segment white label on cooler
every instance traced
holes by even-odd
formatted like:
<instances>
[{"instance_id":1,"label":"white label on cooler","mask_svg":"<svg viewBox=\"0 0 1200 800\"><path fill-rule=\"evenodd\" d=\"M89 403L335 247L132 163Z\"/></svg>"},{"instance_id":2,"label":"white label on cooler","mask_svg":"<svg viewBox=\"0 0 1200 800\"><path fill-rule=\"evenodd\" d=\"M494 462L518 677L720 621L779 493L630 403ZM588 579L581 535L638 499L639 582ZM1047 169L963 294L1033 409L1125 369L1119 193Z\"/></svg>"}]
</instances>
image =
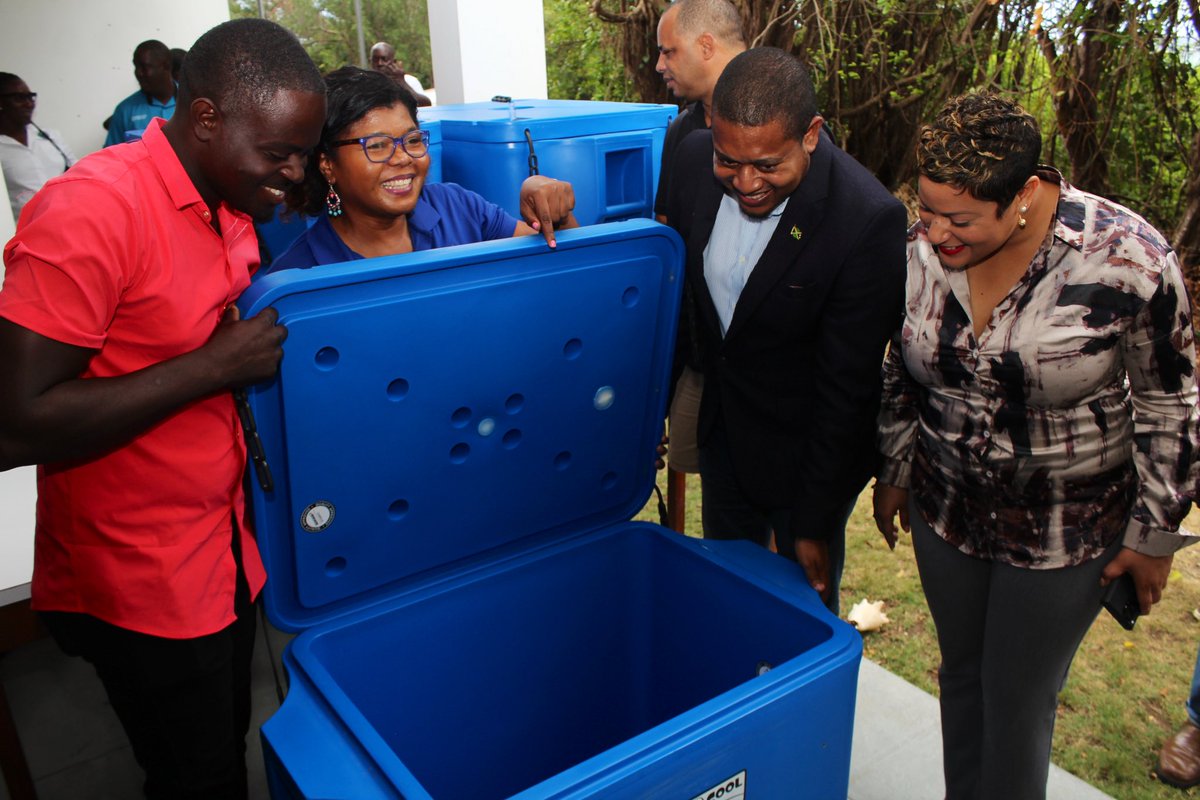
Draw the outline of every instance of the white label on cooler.
<instances>
[{"instance_id":1,"label":"white label on cooler","mask_svg":"<svg viewBox=\"0 0 1200 800\"><path fill-rule=\"evenodd\" d=\"M695 796L692 800L744 800L747 772L744 770Z\"/></svg>"},{"instance_id":2,"label":"white label on cooler","mask_svg":"<svg viewBox=\"0 0 1200 800\"><path fill-rule=\"evenodd\" d=\"M327 501L318 501L309 505L301 512L300 521L301 527L306 531L312 533L324 531L332 524L335 514L334 506Z\"/></svg>"}]
</instances>

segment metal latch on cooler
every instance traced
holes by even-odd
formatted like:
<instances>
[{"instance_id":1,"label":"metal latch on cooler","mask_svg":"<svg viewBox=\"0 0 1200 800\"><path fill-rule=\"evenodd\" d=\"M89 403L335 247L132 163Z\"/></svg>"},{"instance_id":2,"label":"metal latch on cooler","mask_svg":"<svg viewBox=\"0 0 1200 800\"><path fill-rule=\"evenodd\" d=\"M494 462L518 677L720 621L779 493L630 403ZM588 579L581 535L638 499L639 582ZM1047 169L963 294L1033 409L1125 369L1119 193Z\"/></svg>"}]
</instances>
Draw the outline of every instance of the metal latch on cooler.
<instances>
[{"instance_id":1,"label":"metal latch on cooler","mask_svg":"<svg viewBox=\"0 0 1200 800\"><path fill-rule=\"evenodd\" d=\"M262 443L257 430L256 424L245 389L236 389L233 393L236 409L244 432L248 455L253 465L258 482L264 492L271 492L273 488L273 479Z\"/></svg>"}]
</instances>

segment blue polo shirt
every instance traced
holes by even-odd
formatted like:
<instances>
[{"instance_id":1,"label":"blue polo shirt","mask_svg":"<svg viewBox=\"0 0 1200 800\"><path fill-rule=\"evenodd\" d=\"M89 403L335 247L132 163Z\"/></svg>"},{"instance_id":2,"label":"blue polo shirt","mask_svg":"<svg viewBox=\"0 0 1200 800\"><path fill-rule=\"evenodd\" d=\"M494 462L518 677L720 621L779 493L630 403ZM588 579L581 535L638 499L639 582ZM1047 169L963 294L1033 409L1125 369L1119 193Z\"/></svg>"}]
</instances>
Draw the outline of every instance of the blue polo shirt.
<instances>
[{"instance_id":1,"label":"blue polo shirt","mask_svg":"<svg viewBox=\"0 0 1200 800\"><path fill-rule=\"evenodd\" d=\"M176 100L174 95L164 104L139 89L123 100L115 108L109 126L104 147L138 139L154 118L170 119L176 109Z\"/></svg>"},{"instance_id":2,"label":"blue polo shirt","mask_svg":"<svg viewBox=\"0 0 1200 800\"><path fill-rule=\"evenodd\" d=\"M414 251L423 251L442 247L508 238L514 234L518 220L481 196L456 184L431 183L424 186L408 222L409 231ZM323 215L261 274L267 274L285 269L304 268L363 259L361 255L350 249L333 229L327 215Z\"/></svg>"}]
</instances>

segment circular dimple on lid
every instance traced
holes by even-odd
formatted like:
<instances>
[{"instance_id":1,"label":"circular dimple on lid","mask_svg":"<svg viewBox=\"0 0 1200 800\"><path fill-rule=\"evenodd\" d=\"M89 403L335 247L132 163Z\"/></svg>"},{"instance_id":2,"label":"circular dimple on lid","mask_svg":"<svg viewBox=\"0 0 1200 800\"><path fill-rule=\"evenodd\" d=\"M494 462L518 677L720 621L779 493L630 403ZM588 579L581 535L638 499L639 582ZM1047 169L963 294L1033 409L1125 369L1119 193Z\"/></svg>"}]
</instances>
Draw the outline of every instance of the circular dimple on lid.
<instances>
[{"instance_id":1,"label":"circular dimple on lid","mask_svg":"<svg viewBox=\"0 0 1200 800\"><path fill-rule=\"evenodd\" d=\"M331 370L336 366L340 358L340 353L336 348L327 346L318 350L314 358L315 363L318 368L326 371Z\"/></svg>"},{"instance_id":2,"label":"circular dimple on lid","mask_svg":"<svg viewBox=\"0 0 1200 800\"><path fill-rule=\"evenodd\" d=\"M410 389L408 381L402 378L397 378L389 383L386 390L387 396L390 400L397 402L404 399L407 395Z\"/></svg>"},{"instance_id":3,"label":"circular dimple on lid","mask_svg":"<svg viewBox=\"0 0 1200 800\"><path fill-rule=\"evenodd\" d=\"M397 499L389 505L387 512L388 517L395 521L402 519L408 512L410 507L409 502L405 499Z\"/></svg>"}]
</instances>

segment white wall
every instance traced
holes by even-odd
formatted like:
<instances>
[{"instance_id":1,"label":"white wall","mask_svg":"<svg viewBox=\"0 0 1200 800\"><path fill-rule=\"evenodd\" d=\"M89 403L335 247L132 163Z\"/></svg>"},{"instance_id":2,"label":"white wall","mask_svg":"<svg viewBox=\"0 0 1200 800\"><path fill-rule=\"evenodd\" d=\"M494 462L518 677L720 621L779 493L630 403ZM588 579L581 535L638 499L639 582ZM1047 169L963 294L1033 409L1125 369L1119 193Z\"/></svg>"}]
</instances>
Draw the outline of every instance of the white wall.
<instances>
[{"instance_id":1,"label":"white wall","mask_svg":"<svg viewBox=\"0 0 1200 800\"><path fill-rule=\"evenodd\" d=\"M494 95L505 95L515 98L547 98L546 59L542 0L429 0L428 10L433 66L439 104L490 100Z\"/></svg>"},{"instance_id":2,"label":"white wall","mask_svg":"<svg viewBox=\"0 0 1200 800\"><path fill-rule=\"evenodd\" d=\"M15 222L11 210L11 204L4 201L8 196L0 191L0 247L11 238L15 231ZM0 190L4 189L5 185L2 180L3 174L3 170L0 166ZM0 262L0 278L2 278L4 269L2 262Z\"/></svg>"},{"instance_id":3,"label":"white wall","mask_svg":"<svg viewBox=\"0 0 1200 800\"><path fill-rule=\"evenodd\" d=\"M77 158L102 147L105 134L102 124L118 102L138 88L133 74L132 53L138 42L158 38L170 47L188 48L203 32L229 18L227 0L103 0L0 0L0 70L17 74L39 95L34 119L39 125L59 130Z\"/></svg>"}]
</instances>

